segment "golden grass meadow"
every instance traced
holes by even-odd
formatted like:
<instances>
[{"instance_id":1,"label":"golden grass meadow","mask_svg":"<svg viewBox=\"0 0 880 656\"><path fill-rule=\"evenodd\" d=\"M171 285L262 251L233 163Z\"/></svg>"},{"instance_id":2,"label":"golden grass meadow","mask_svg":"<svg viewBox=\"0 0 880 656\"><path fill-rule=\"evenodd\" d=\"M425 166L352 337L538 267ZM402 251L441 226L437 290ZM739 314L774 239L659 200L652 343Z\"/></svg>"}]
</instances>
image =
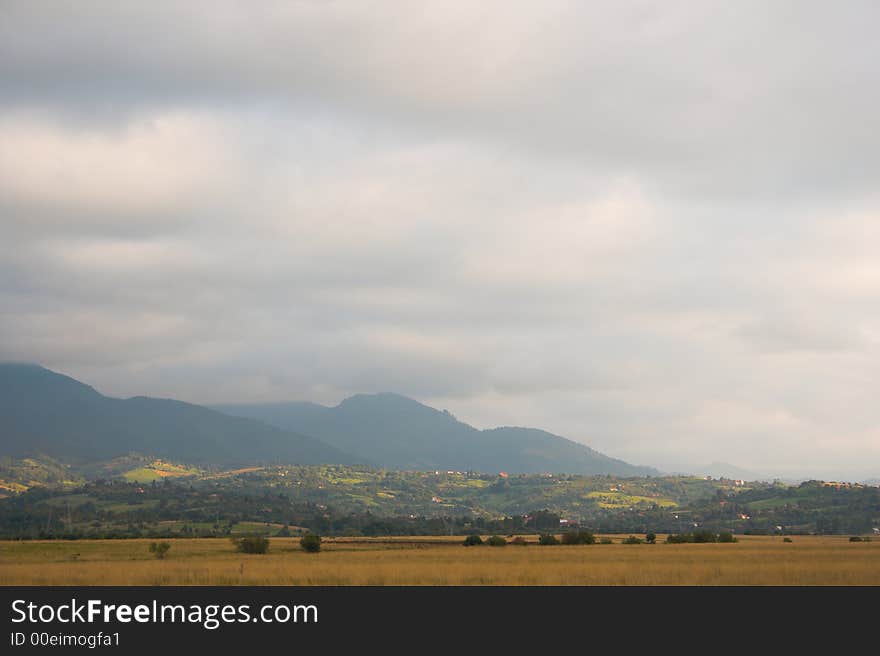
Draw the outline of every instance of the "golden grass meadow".
<instances>
[{"instance_id":1,"label":"golden grass meadow","mask_svg":"<svg viewBox=\"0 0 880 656\"><path fill-rule=\"evenodd\" d=\"M462 547L458 538L325 539L320 554L303 553L296 538L273 538L268 555L239 554L228 539L173 539L167 559L157 560L149 551L150 540L0 541L0 585L289 585L312 586L368 585L880 585L880 541L852 543L845 537L794 536L789 544L778 537L741 536L736 544L620 544L620 536L614 536L614 544L575 546L550 546Z\"/></svg>"}]
</instances>

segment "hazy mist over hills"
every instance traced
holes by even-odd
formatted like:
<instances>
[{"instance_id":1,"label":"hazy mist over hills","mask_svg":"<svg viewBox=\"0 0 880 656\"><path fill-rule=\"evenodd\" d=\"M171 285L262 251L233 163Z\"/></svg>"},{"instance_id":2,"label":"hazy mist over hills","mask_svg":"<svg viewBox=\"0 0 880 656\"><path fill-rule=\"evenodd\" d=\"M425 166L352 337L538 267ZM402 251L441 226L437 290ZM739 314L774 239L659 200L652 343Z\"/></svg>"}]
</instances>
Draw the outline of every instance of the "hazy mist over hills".
<instances>
[{"instance_id":1,"label":"hazy mist over hills","mask_svg":"<svg viewBox=\"0 0 880 656\"><path fill-rule=\"evenodd\" d=\"M441 411L396 393L356 394L331 407L307 401L258 404L221 404L209 407L174 400L139 396L123 399L109 397L72 378L33 364L0 363L0 455L17 456L43 454L71 462L86 463L137 452L191 463L226 466L263 463L356 464L406 470L448 469L480 472L602 474L625 476L650 476L662 473L657 468L631 464L542 429L511 426L480 430L459 420L447 410ZM816 476L789 478L770 472L758 472L716 460L708 465L681 466L667 470L684 474L746 480L807 480Z\"/></svg>"}]
</instances>

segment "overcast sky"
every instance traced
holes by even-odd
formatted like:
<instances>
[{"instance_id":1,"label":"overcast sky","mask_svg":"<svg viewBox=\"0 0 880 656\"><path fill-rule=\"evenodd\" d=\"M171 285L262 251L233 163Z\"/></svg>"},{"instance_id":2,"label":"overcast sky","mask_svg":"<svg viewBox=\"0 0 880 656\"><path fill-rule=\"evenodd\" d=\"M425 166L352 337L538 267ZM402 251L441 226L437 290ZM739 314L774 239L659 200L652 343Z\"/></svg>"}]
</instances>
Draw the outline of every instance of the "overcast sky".
<instances>
[{"instance_id":1,"label":"overcast sky","mask_svg":"<svg viewBox=\"0 0 880 656\"><path fill-rule=\"evenodd\" d=\"M0 25L0 359L39 362L119 397L142 394L202 402L309 400L332 404L355 392L396 391L444 409L477 426L536 425L636 463L674 470L718 460L776 475L858 479L880 474L880 2L747 1L641 2L53 2L1 0Z\"/></svg>"}]
</instances>

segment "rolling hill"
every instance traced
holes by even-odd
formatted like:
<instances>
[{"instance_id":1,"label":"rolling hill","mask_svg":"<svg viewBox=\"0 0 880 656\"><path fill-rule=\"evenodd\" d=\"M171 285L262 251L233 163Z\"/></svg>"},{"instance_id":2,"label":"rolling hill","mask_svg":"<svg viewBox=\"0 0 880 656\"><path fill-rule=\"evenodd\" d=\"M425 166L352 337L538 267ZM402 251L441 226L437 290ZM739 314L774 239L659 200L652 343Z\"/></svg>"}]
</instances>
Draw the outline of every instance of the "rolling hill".
<instances>
[{"instance_id":1,"label":"rolling hill","mask_svg":"<svg viewBox=\"0 0 880 656\"><path fill-rule=\"evenodd\" d=\"M200 406L173 400L142 397L120 399L104 396L88 385L36 365L0 363L0 455L18 457L36 454L45 454L67 462L82 463L109 459L132 452L137 452L184 462L218 465L232 465L271 462L310 464L356 462L355 458L314 438L274 427L256 420L231 416Z\"/></svg>"},{"instance_id":2,"label":"rolling hill","mask_svg":"<svg viewBox=\"0 0 880 656\"><path fill-rule=\"evenodd\" d=\"M647 467L639 467L604 455L586 446L542 430L529 428L509 427L481 430L459 421L447 412L434 409L409 398L395 394L355 395L332 407L302 402L267 404L214 406L219 410L233 415L257 419L281 428L311 435L339 449L388 468L425 470L432 469L473 470L489 472L532 473L550 472L580 474L612 474L622 476L655 475L657 471Z\"/></svg>"}]
</instances>

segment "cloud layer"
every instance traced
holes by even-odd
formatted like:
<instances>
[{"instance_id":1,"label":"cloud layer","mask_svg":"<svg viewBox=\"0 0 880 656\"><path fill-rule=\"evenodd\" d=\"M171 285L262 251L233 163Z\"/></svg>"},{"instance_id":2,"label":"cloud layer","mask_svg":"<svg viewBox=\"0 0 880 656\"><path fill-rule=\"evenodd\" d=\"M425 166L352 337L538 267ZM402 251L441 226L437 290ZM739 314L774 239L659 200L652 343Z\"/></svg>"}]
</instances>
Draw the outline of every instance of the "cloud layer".
<instances>
[{"instance_id":1,"label":"cloud layer","mask_svg":"<svg viewBox=\"0 0 880 656\"><path fill-rule=\"evenodd\" d=\"M475 425L537 425L632 461L674 469L721 459L772 474L859 478L880 474L880 416L873 393L880 371L880 198L875 183L880 176L880 51L873 34L880 10L873 2L779 2L577 3L267 3L249 10L239 3L3 3L0 35L0 358L37 361L93 383L108 395L168 395L198 402L300 399L335 402L352 392L394 390L443 407Z\"/></svg>"}]
</instances>

